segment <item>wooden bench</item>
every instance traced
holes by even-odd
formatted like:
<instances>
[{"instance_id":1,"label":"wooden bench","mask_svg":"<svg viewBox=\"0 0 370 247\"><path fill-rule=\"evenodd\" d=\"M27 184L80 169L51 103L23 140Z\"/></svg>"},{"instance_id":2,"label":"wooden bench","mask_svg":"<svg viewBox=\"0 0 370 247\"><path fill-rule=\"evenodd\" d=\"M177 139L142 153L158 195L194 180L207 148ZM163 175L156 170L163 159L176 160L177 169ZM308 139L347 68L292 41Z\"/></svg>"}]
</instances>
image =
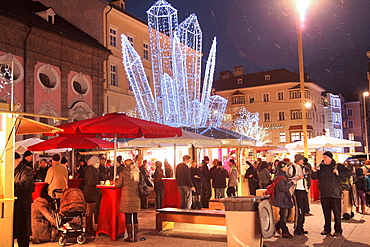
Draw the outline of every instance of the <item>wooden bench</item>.
<instances>
[{"instance_id":1,"label":"wooden bench","mask_svg":"<svg viewBox=\"0 0 370 247\"><path fill-rule=\"evenodd\" d=\"M193 210L173 208L163 208L156 210L156 230L161 231L173 228L174 226L174 222L183 223L203 224L210 225L215 225L226 226L225 211L207 210Z\"/></svg>"}]
</instances>

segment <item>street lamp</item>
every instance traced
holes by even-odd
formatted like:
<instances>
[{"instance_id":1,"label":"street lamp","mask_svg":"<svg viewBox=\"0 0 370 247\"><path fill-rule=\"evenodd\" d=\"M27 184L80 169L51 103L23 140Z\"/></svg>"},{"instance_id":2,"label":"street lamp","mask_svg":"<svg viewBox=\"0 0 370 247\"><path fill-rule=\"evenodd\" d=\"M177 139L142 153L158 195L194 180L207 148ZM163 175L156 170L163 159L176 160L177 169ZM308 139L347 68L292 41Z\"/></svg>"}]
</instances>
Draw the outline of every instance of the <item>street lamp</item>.
<instances>
[{"instance_id":1,"label":"street lamp","mask_svg":"<svg viewBox=\"0 0 370 247\"><path fill-rule=\"evenodd\" d=\"M365 136L365 143L366 145L365 150L367 158L368 161L369 157L369 152L368 147L369 149L368 142L368 137L367 120L367 114L366 105L367 105L366 101L366 97L369 96L369 92L364 92L363 94L364 116L364 120Z\"/></svg>"},{"instance_id":2,"label":"street lamp","mask_svg":"<svg viewBox=\"0 0 370 247\"><path fill-rule=\"evenodd\" d=\"M298 51L299 69L300 87L301 97L302 119L303 140L304 148L304 156L308 158L308 146L307 125L307 121L305 101L305 94L304 71L303 53L302 36L302 27L305 17L305 12L309 4L310 0L296 0L296 4L298 11L299 16L298 21Z\"/></svg>"}]
</instances>

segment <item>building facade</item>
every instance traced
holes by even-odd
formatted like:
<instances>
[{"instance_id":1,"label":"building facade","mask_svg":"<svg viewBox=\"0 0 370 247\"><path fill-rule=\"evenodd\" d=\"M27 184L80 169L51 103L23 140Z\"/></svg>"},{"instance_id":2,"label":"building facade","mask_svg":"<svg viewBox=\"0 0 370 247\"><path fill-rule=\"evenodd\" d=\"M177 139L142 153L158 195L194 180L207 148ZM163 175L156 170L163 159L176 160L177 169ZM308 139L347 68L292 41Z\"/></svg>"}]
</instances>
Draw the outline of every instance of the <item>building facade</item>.
<instances>
[{"instance_id":1,"label":"building facade","mask_svg":"<svg viewBox=\"0 0 370 247\"><path fill-rule=\"evenodd\" d=\"M343 130L342 109L343 103L342 99L339 95L335 95L331 93L323 93L322 95L324 99L324 114L326 118L325 125L325 132L327 136L343 139Z\"/></svg>"},{"instance_id":2,"label":"building facade","mask_svg":"<svg viewBox=\"0 0 370 247\"><path fill-rule=\"evenodd\" d=\"M143 21L127 12L125 8L125 0L108 1L96 0L83 1L77 0L65 0L61 1L55 0L39 0L46 5L51 7L67 20L96 39L104 46L111 51L111 54L102 68L104 68L104 112L126 112L132 110L136 107L136 101L134 97L123 65L122 64L121 34L125 34L130 42L142 59L142 63L148 80L153 90L152 67L150 59L150 52L148 30L147 24Z\"/></svg>"},{"instance_id":3,"label":"building facade","mask_svg":"<svg viewBox=\"0 0 370 247\"><path fill-rule=\"evenodd\" d=\"M282 146L288 143L303 139L301 94L298 74L282 69L268 71L248 74L244 74L244 69L242 66L234 67L234 72L226 71L220 72L220 78L214 81L215 93L228 99L228 104L227 109L244 106L251 113L259 112L259 125L270 132L268 144L275 146ZM305 101L310 103L310 107L306 109L307 125L307 129L309 138L325 134L325 120L322 93L324 89L312 81L308 79L308 75L305 75Z\"/></svg>"},{"instance_id":4,"label":"building facade","mask_svg":"<svg viewBox=\"0 0 370 247\"><path fill-rule=\"evenodd\" d=\"M98 41L59 16L55 10L38 2L27 0L16 0L3 2L0 11L0 27L2 31L0 38L0 66L5 67L10 67L14 77L14 103L19 103L21 111L43 115L69 117L69 122L101 115L104 109L103 99L104 73L103 66L110 53L105 47L101 45ZM1 100L9 103L11 89L8 85L0 91ZM46 118L38 120L54 125L58 124Z\"/></svg>"}]
</instances>

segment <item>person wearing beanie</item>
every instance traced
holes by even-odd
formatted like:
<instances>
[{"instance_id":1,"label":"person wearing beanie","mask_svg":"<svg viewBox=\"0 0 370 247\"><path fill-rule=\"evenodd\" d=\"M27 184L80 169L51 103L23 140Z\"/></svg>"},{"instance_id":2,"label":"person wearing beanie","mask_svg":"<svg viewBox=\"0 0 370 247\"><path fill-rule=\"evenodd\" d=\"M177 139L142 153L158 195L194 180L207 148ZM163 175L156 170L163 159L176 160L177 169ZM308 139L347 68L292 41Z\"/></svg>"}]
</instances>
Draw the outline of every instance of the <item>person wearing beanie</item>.
<instances>
[{"instance_id":1,"label":"person wearing beanie","mask_svg":"<svg viewBox=\"0 0 370 247\"><path fill-rule=\"evenodd\" d=\"M87 204L86 217L86 231L88 235L95 236L95 233L93 227L93 214L98 214L98 208L99 208L97 204L100 203L101 192L99 188L95 187L100 183L99 173L100 159L96 156L92 156L87 162L88 166L85 173L84 180L85 185L83 191L84 196Z\"/></svg>"},{"instance_id":2,"label":"person wearing beanie","mask_svg":"<svg viewBox=\"0 0 370 247\"><path fill-rule=\"evenodd\" d=\"M25 246L29 246L30 237L32 233L31 230L31 212L32 194L34 183L34 172L32 168L28 166L25 162L22 162L19 154L15 152L14 157L14 195L16 199L14 201L13 228L13 239L17 239L18 246L22 247Z\"/></svg>"},{"instance_id":3,"label":"person wearing beanie","mask_svg":"<svg viewBox=\"0 0 370 247\"><path fill-rule=\"evenodd\" d=\"M62 157L60 161L60 164L64 165L67 169L68 173L68 175L71 175L72 173L70 168L67 164L68 162L67 158L63 157Z\"/></svg>"},{"instance_id":4,"label":"person wearing beanie","mask_svg":"<svg viewBox=\"0 0 370 247\"><path fill-rule=\"evenodd\" d=\"M274 191L275 191L274 198L272 202L273 206L279 207L279 216L280 216L279 220L276 224L276 231L281 232L282 238L293 238L293 235L290 234L287 226L286 225L287 218L289 211L293 206L292 197L290 193L290 188L297 182L294 180L288 180L287 173L288 168L288 164L283 161L279 161L277 165L277 172L274 178L274 183L276 183Z\"/></svg>"},{"instance_id":5,"label":"person wearing beanie","mask_svg":"<svg viewBox=\"0 0 370 247\"><path fill-rule=\"evenodd\" d=\"M341 164L336 162L333 158L333 154L329 151L323 152L323 160L318 167L313 166L312 169L311 179L318 179L318 186L320 193L320 199L325 222L324 229L321 233L321 235L331 235L331 211L334 215L334 232L333 236L337 237L341 236L343 231L341 225L341 203L342 191L340 185L340 178L348 178L352 175L352 171L348 168Z\"/></svg>"},{"instance_id":6,"label":"person wearing beanie","mask_svg":"<svg viewBox=\"0 0 370 247\"><path fill-rule=\"evenodd\" d=\"M23 158L21 162L25 164L29 167L33 169L33 163L32 165L33 156L32 152L31 152L27 150L23 155Z\"/></svg>"},{"instance_id":7,"label":"person wearing beanie","mask_svg":"<svg viewBox=\"0 0 370 247\"><path fill-rule=\"evenodd\" d=\"M308 195L308 183L306 178L307 174L304 164L304 159L305 157L301 154L296 154L294 157L294 163L289 167L288 172L288 178L291 178L297 181L296 187L294 191L294 194L297 205L297 219L294 232L295 235L301 235L309 233L304 230L305 214L309 212Z\"/></svg>"},{"instance_id":8,"label":"person wearing beanie","mask_svg":"<svg viewBox=\"0 0 370 247\"><path fill-rule=\"evenodd\" d=\"M65 165L60 164L60 155L55 153L52 157L52 165L48 170L46 175L45 182L49 184L48 190L49 196L53 197L53 190L57 189L61 189L64 190L68 188L68 173L67 169ZM59 199L61 198L61 193L56 193L56 198Z\"/></svg>"}]
</instances>

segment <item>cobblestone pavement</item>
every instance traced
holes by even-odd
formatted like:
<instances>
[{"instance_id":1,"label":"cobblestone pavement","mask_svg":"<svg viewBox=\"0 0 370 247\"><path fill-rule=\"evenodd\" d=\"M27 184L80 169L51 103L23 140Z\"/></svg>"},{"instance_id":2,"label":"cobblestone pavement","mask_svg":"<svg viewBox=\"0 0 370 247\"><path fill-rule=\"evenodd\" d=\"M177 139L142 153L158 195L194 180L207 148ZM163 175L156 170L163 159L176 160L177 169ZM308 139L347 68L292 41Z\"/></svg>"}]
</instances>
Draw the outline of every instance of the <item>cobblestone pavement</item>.
<instances>
[{"instance_id":1,"label":"cobblestone pavement","mask_svg":"<svg viewBox=\"0 0 370 247\"><path fill-rule=\"evenodd\" d=\"M204 247L227 247L226 227L220 226L214 226L176 223L174 229L164 231L160 233L156 232L155 227L155 209L145 209L139 215L139 238L143 237L147 240L134 243L124 242L122 237L115 241L111 241L109 237L103 234L93 238L89 238L83 246L155 246L166 247L170 246L183 247L191 246ZM361 247L370 246L370 216L355 213L355 217L348 221L342 221L343 233L343 237L334 238L333 236L324 236L320 235L323 225L323 218L319 201L311 204L311 210L312 216L306 216L305 230L310 233L300 236L296 236L291 239L286 239L282 238L277 234L271 239L264 240L264 244L268 247L312 246L317 247L326 246L335 247L339 246L348 247ZM31 244L31 246L60 246L56 243L48 242L36 245ZM79 246L76 242L75 237L68 240L67 246ZM292 234L293 223L287 223Z\"/></svg>"}]
</instances>

